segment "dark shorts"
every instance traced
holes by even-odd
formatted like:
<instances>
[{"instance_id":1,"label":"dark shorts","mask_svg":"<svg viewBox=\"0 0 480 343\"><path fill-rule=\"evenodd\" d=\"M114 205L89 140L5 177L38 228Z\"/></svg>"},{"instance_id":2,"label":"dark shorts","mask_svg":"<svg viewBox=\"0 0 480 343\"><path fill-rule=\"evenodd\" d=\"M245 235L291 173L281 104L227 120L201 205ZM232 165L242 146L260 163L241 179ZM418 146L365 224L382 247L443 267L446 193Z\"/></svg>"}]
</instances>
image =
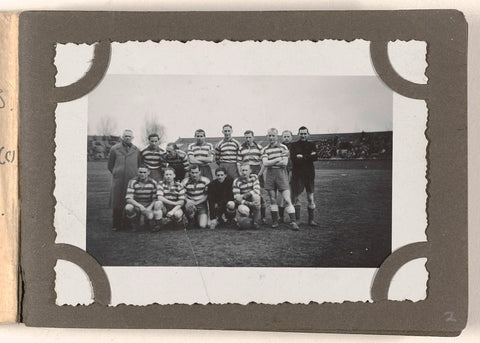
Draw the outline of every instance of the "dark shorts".
<instances>
[{"instance_id":1,"label":"dark shorts","mask_svg":"<svg viewBox=\"0 0 480 343\"><path fill-rule=\"evenodd\" d=\"M266 172L265 183L265 190L278 190L282 192L286 190L290 190L289 179L288 173L286 168L267 168Z\"/></svg>"},{"instance_id":2,"label":"dark shorts","mask_svg":"<svg viewBox=\"0 0 480 343\"><path fill-rule=\"evenodd\" d=\"M211 219L219 219L221 218L224 213L226 217L230 219L234 217L235 215L235 209L231 210L232 211L227 210L227 202L218 202L220 203L215 203L213 208L213 212L211 215ZM231 200L229 201L234 201L232 200Z\"/></svg>"},{"instance_id":3,"label":"dark shorts","mask_svg":"<svg viewBox=\"0 0 480 343\"><path fill-rule=\"evenodd\" d=\"M187 200L184 206L185 213L188 215L198 215L207 214L207 203L206 201L197 205L193 205L191 201Z\"/></svg>"},{"instance_id":4,"label":"dark shorts","mask_svg":"<svg viewBox=\"0 0 480 343\"><path fill-rule=\"evenodd\" d=\"M219 162L218 164L220 168L221 167L225 168L227 172L227 175L231 177L233 179L235 179L239 177L238 173L237 164L235 163Z\"/></svg>"},{"instance_id":5,"label":"dark shorts","mask_svg":"<svg viewBox=\"0 0 480 343\"><path fill-rule=\"evenodd\" d=\"M260 173L261 167L260 165L251 165L251 168L252 174L256 174L257 175L259 179L260 187L263 188L264 188L264 175L258 176L258 175L259 171Z\"/></svg>"},{"instance_id":6,"label":"dark shorts","mask_svg":"<svg viewBox=\"0 0 480 343\"><path fill-rule=\"evenodd\" d=\"M175 172L175 181L181 182L185 177L186 173L184 168L182 167L173 167L173 168Z\"/></svg>"},{"instance_id":7,"label":"dark shorts","mask_svg":"<svg viewBox=\"0 0 480 343\"><path fill-rule=\"evenodd\" d=\"M163 179L163 173L161 169L152 169L151 171L150 169L150 174L149 176L156 181L157 181L157 183Z\"/></svg>"},{"instance_id":8,"label":"dark shorts","mask_svg":"<svg viewBox=\"0 0 480 343\"><path fill-rule=\"evenodd\" d=\"M162 203L162 212L163 216L166 216L168 212L172 210L175 206ZM171 218L175 221L180 222L181 220L181 218L177 218L174 216ZM178 211L180 211L182 214L183 216L183 211L181 207Z\"/></svg>"},{"instance_id":9,"label":"dark shorts","mask_svg":"<svg viewBox=\"0 0 480 343\"><path fill-rule=\"evenodd\" d=\"M127 217L130 212L130 215L135 217L143 215L149 216L153 216L153 212L154 208L152 207L142 214L142 213L139 207L136 206L131 204L127 204L125 207L125 212L127 215ZM146 209L151 205L151 203L145 204L141 203ZM129 211L127 211L127 207L131 207L129 206L134 206L132 207L134 208Z\"/></svg>"},{"instance_id":10,"label":"dark shorts","mask_svg":"<svg viewBox=\"0 0 480 343\"><path fill-rule=\"evenodd\" d=\"M212 173L210 166L208 164L206 165L200 165L199 168L202 176L209 178L211 182L214 179Z\"/></svg>"},{"instance_id":11,"label":"dark shorts","mask_svg":"<svg viewBox=\"0 0 480 343\"><path fill-rule=\"evenodd\" d=\"M305 189L307 193L314 193L315 183L315 175L310 173L295 173L297 174L293 174L291 182L292 190L293 195L296 196L300 195Z\"/></svg>"},{"instance_id":12,"label":"dark shorts","mask_svg":"<svg viewBox=\"0 0 480 343\"><path fill-rule=\"evenodd\" d=\"M175 206L167 204L162 203L162 204L161 208L163 213L165 214L173 209Z\"/></svg>"}]
</instances>

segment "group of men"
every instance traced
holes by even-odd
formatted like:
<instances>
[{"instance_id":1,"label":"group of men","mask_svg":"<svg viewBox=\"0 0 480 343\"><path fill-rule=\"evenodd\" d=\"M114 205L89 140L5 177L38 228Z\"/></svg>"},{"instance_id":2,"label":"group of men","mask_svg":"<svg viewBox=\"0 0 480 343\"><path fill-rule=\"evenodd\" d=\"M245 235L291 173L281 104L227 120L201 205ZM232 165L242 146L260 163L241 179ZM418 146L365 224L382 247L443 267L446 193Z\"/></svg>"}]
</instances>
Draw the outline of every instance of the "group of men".
<instances>
[{"instance_id":1,"label":"group of men","mask_svg":"<svg viewBox=\"0 0 480 343\"><path fill-rule=\"evenodd\" d=\"M113 177L111 200L113 211L113 230L141 227L141 221L154 232L171 223L183 223L186 219L188 227L213 228L222 223L231 223L241 229L252 228L257 229L266 223L266 208L262 188L267 193L270 201L271 226L276 229L284 220L284 212L288 213L290 229L297 231L300 218L300 194L306 189L308 204L308 225L316 226L314 219L314 192L316 148L314 143L308 140L309 130L303 126L298 129L298 141L292 142L292 134L289 130L282 132L282 142L279 142L278 129L272 128L267 131L267 144L263 147L255 141L254 133L250 129L244 132L245 141L241 143L232 137L232 126L226 123L222 129L224 138L214 146L206 140L205 130L199 129L195 131L196 142L190 144L185 153L174 143L169 143L164 151L159 145L160 140L158 134L149 134L149 145L141 151L132 142L134 133L130 130L124 131L120 142L113 146L109 154L108 167ZM213 176L211 166L214 162L217 166Z\"/></svg>"}]
</instances>

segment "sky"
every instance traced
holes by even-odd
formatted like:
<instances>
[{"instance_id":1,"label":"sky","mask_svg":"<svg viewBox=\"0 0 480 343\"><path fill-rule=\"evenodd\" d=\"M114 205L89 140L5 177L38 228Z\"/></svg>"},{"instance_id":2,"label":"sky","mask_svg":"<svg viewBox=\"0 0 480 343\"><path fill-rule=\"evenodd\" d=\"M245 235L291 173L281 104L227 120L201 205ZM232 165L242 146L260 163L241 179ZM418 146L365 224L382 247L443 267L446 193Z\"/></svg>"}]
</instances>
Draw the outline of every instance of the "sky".
<instances>
[{"instance_id":1,"label":"sky","mask_svg":"<svg viewBox=\"0 0 480 343\"><path fill-rule=\"evenodd\" d=\"M145 118L156 118L165 128L164 142L174 141L180 137L193 137L195 129L201 128L205 130L208 137L221 136L222 125L229 122L233 127L233 135L241 136L245 130L250 129L257 135L265 135L269 128L274 127L281 131L288 129L296 133L300 126L307 126L311 133L335 133L383 131L392 130L392 109L393 93L377 76L225 76L203 75L107 75L97 88L88 95L88 126L89 134L101 134L101 122L108 118L114 123L114 134L119 135L126 128L133 129L135 138L134 143L143 147Z\"/></svg>"}]
</instances>

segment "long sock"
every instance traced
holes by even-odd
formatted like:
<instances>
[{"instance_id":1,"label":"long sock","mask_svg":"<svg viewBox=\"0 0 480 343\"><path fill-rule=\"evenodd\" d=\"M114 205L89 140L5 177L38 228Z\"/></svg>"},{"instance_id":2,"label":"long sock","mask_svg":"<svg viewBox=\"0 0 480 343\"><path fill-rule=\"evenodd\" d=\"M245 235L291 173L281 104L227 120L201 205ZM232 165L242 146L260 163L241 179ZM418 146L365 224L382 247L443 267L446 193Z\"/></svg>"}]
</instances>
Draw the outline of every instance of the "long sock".
<instances>
[{"instance_id":1,"label":"long sock","mask_svg":"<svg viewBox=\"0 0 480 343\"><path fill-rule=\"evenodd\" d=\"M272 209L271 214L271 215L273 223L278 223L279 214L278 211L273 211Z\"/></svg>"},{"instance_id":2,"label":"long sock","mask_svg":"<svg viewBox=\"0 0 480 343\"><path fill-rule=\"evenodd\" d=\"M261 211L261 217L262 219L265 218L266 214L266 210L265 206L261 206L260 213Z\"/></svg>"},{"instance_id":3,"label":"long sock","mask_svg":"<svg viewBox=\"0 0 480 343\"><path fill-rule=\"evenodd\" d=\"M292 223L296 222L296 212L294 207L290 205L286 208L286 212L287 212L290 218L290 222Z\"/></svg>"},{"instance_id":4,"label":"long sock","mask_svg":"<svg viewBox=\"0 0 480 343\"><path fill-rule=\"evenodd\" d=\"M296 213L289 213L290 221L291 222L295 222L296 220Z\"/></svg>"},{"instance_id":5,"label":"long sock","mask_svg":"<svg viewBox=\"0 0 480 343\"><path fill-rule=\"evenodd\" d=\"M308 211L308 221L310 222L314 221L314 213L315 209L314 208L310 208L309 206Z\"/></svg>"},{"instance_id":6,"label":"long sock","mask_svg":"<svg viewBox=\"0 0 480 343\"><path fill-rule=\"evenodd\" d=\"M301 209L300 205L295 205L294 208L295 208L295 212L294 212L296 220L300 220L300 214Z\"/></svg>"},{"instance_id":7,"label":"long sock","mask_svg":"<svg viewBox=\"0 0 480 343\"><path fill-rule=\"evenodd\" d=\"M254 206L253 209L252 213L253 215L253 221L256 225L257 224L260 222L261 215L260 210L261 208L258 206Z\"/></svg>"},{"instance_id":8,"label":"long sock","mask_svg":"<svg viewBox=\"0 0 480 343\"><path fill-rule=\"evenodd\" d=\"M279 218L282 219L284 218L284 212L285 208L281 206L278 207L279 211Z\"/></svg>"},{"instance_id":9,"label":"long sock","mask_svg":"<svg viewBox=\"0 0 480 343\"><path fill-rule=\"evenodd\" d=\"M230 220L234 218L236 213L235 209L229 209L227 208L225 212L226 216L227 219Z\"/></svg>"}]
</instances>

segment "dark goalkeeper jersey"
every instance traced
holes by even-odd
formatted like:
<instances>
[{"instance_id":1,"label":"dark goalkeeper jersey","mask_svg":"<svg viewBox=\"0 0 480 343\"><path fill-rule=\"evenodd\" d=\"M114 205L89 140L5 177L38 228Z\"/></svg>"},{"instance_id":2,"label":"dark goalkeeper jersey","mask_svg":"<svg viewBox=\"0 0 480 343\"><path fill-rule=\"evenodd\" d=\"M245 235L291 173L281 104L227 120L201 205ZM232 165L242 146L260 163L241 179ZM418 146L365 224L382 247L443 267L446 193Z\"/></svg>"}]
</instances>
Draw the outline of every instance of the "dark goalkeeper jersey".
<instances>
[{"instance_id":1,"label":"dark goalkeeper jersey","mask_svg":"<svg viewBox=\"0 0 480 343\"><path fill-rule=\"evenodd\" d=\"M210 211L211 218L214 218L214 214L215 204L225 204L229 201L233 200L233 194L232 189L233 179L227 176L223 183L220 183L217 178L208 185L208 199Z\"/></svg>"},{"instance_id":2,"label":"dark goalkeeper jersey","mask_svg":"<svg viewBox=\"0 0 480 343\"><path fill-rule=\"evenodd\" d=\"M316 159L316 147L314 143L309 141L296 141L291 144L290 149L290 155L292 162L292 169L293 173L314 173L314 163L313 163ZM297 157L300 153L303 157L301 158Z\"/></svg>"}]
</instances>

